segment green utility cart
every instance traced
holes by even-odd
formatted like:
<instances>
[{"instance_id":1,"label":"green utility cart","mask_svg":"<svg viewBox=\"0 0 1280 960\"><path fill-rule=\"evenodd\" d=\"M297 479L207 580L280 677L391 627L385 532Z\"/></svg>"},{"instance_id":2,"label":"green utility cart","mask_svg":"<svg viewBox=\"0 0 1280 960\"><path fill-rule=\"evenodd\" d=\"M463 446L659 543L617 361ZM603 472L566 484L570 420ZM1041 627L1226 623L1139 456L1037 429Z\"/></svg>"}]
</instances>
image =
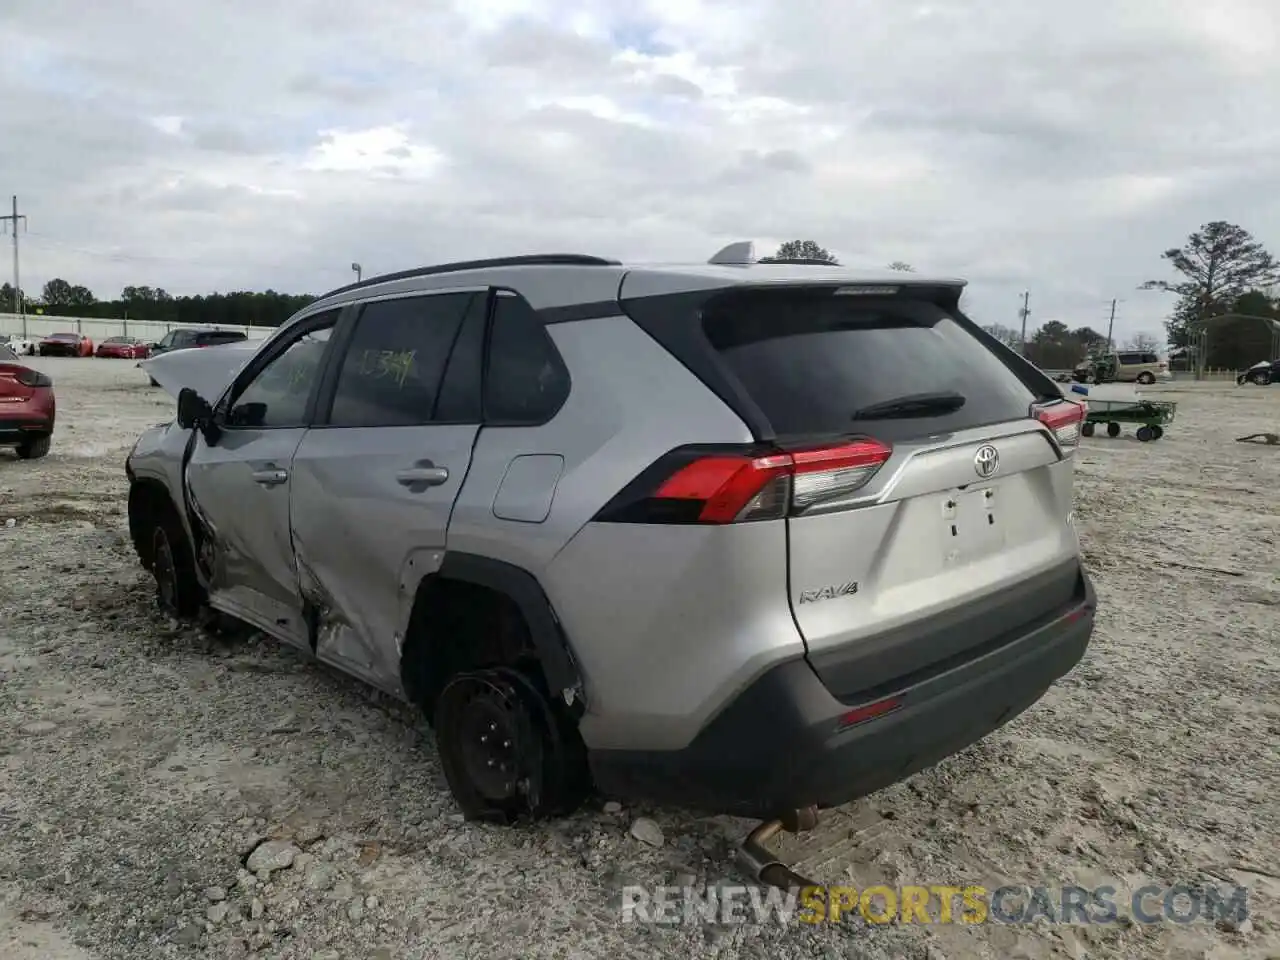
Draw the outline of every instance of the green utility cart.
<instances>
[{"instance_id":1,"label":"green utility cart","mask_svg":"<svg viewBox=\"0 0 1280 960\"><path fill-rule=\"evenodd\" d=\"M1105 425L1108 436L1114 437L1120 434L1123 423L1137 424L1136 436L1139 441L1146 442L1160 439L1164 432L1163 428L1174 420L1176 409L1176 402L1141 400L1099 400L1089 399L1087 403L1086 418L1080 430L1085 437L1093 435L1098 425Z\"/></svg>"}]
</instances>

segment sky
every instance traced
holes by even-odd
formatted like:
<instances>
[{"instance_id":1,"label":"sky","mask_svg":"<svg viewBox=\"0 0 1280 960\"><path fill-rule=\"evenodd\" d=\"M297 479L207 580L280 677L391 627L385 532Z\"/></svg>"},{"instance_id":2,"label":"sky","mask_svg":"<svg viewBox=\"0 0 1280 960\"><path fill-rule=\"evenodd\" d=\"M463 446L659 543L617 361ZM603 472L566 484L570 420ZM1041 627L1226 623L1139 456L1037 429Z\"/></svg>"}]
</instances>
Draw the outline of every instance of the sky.
<instances>
[{"instance_id":1,"label":"sky","mask_svg":"<svg viewBox=\"0 0 1280 960\"><path fill-rule=\"evenodd\" d=\"M378 0L365 4L321 0L112 0L4 0L0 19L0 200L17 193L28 231L20 237L23 287L32 293L56 275L113 299L127 283L162 287L175 294L262 288L318 294L353 280L353 261L369 275L435 262L533 252L584 252L638 262L703 261L728 242L753 239L762 255L785 239L814 239L848 263L878 267L901 259L923 272L966 277L975 318L1016 327L1023 290L1030 291L1031 326L1050 320L1105 329L1111 300L1118 297L1116 339L1161 331L1171 298L1136 289L1143 280L1173 277L1159 255L1208 220L1236 221L1280 255L1280 5L1271 0L1095 0L1038 5L1020 0L625 0ZM0 249L0 278L9 279L7 252Z\"/></svg>"}]
</instances>

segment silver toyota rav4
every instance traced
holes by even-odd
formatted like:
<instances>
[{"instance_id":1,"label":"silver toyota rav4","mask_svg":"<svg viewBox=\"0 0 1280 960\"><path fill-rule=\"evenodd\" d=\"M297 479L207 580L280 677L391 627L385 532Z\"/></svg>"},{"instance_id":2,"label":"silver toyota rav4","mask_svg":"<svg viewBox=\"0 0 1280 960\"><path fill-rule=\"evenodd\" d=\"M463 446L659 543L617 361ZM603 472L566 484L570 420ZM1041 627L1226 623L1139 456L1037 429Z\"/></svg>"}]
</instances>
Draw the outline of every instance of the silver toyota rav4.
<instances>
[{"instance_id":1,"label":"silver toyota rav4","mask_svg":"<svg viewBox=\"0 0 1280 960\"><path fill-rule=\"evenodd\" d=\"M762 818L844 803L901 779L976 741L1032 704L1082 657L1093 629L1095 595L1079 559L1071 484L1082 409L1035 367L985 333L957 308L964 282L899 273L868 275L828 264L759 262L737 243L702 265L634 266L583 255L543 255L442 265L374 278L328 293L260 342L176 353L145 362L148 373L177 396L177 420L144 433L128 458L130 533L165 610L185 618L211 607L426 711L455 801L469 817L502 821L571 810L593 786L603 795Z\"/></svg>"}]
</instances>

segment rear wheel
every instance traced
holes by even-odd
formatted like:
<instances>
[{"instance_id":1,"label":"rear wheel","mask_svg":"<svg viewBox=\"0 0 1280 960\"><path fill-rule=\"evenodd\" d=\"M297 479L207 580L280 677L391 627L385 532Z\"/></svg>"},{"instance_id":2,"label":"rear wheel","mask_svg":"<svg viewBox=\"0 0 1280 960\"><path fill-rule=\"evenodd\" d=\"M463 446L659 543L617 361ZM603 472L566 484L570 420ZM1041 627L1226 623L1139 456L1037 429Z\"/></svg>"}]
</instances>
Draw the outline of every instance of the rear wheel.
<instances>
[{"instance_id":1,"label":"rear wheel","mask_svg":"<svg viewBox=\"0 0 1280 960\"><path fill-rule=\"evenodd\" d=\"M1138 375L1136 379L1139 384L1150 385L1155 382L1155 375L1148 371L1145 371Z\"/></svg>"},{"instance_id":2,"label":"rear wheel","mask_svg":"<svg viewBox=\"0 0 1280 960\"><path fill-rule=\"evenodd\" d=\"M433 724L444 773L453 796L467 819L508 824L526 816L536 818L566 813L579 803L586 788L585 761L577 741L534 678L512 667L497 667L460 673L447 683L436 701Z\"/></svg>"},{"instance_id":3,"label":"rear wheel","mask_svg":"<svg viewBox=\"0 0 1280 960\"><path fill-rule=\"evenodd\" d=\"M1119 435L1121 431L1121 427L1119 423L1115 422L1109 422L1107 425L1107 430L1108 436L1113 437L1113 438Z\"/></svg>"},{"instance_id":4,"label":"rear wheel","mask_svg":"<svg viewBox=\"0 0 1280 960\"><path fill-rule=\"evenodd\" d=\"M1153 425L1151 428L1153 441L1161 439L1164 434L1162 427L1158 425Z\"/></svg>"},{"instance_id":5,"label":"rear wheel","mask_svg":"<svg viewBox=\"0 0 1280 960\"><path fill-rule=\"evenodd\" d=\"M1090 437L1094 435L1095 429L1095 424L1091 422L1085 422L1081 427L1081 432L1083 436Z\"/></svg>"},{"instance_id":6,"label":"rear wheel","mask_svg":"<svg viewBox=\"0 0 1280 960\"><path fill-rule=\"evenodd\" d=\"M46 435L25 439L16 449L17 455L22 459L39 459L44 457L50 452L52 436L46 433Z\"/></svg>"},{"instance_id":7,"label":"rear wheel","mask_svg":"<svg viewBox=\"0 0 1280 960\"><path fill-rule=\"evenodd\" d=\"M1151 426L1143 425L1136 432L1137 439L1142 442L1147 442L1157 438Z\"/></svg>"}]
</instances>

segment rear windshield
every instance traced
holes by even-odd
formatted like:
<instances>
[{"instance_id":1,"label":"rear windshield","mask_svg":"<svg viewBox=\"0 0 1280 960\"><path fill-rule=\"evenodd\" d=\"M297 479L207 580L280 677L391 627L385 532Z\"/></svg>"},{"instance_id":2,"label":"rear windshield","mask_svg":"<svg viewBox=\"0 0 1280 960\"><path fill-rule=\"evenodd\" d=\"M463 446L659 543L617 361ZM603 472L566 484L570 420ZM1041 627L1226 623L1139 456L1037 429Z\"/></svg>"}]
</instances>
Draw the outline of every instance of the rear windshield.
<instances>
[{"instance_id":1,"label":"rear windshield","mask_svg":"<svg viewBox=\"0 0 1280 960\"><path fill-rule=\"evenodd\" d=\"M217 341L227 342L236 341L245 339L245 335L241 333L233 331L221 331L202 335L205 340L209 342L219 342Z\"/></svg>"},{"instance_id":2,"label":"rear windshield","mask_svg":"<svg viewBox=\"0 0 1280 960\"><path fill-rule=\"evenodd\" d=\"M828 292L770 291L732 295L708 304L703 316L704 331L720 357L768 419L779 438L864 433L894 441L1026 418L1037 396L1029 386L942 307L929 301L896 297L834 296ZM959 408L904 417L858 419L856 412L914 394L959 394L965 401Z\"/></svg>"}]
</instances>

